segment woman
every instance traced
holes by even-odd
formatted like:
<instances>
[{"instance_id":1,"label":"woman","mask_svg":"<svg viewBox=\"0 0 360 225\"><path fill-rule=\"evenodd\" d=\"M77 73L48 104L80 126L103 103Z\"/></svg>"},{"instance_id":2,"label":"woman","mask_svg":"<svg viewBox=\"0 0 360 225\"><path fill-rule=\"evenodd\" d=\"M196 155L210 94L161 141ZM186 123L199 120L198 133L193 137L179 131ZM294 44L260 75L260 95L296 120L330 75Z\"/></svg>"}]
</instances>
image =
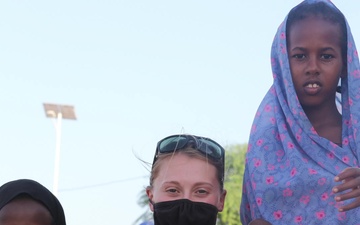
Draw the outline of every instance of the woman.
<instances>
[{"instance_id":1,"label":"woman","mask_svg":"<svg viewBox=\"0 0 360 225\"><path fill-rule=\"evenodd\" d=\"M223 210L226 192L223 188L224 176L224 161L225 153L223 148L217 143L211 139L197 136L180 134L167 137L158 142L151 171L150 184L146 190L150 203L150 207L154 214L154 219L155 225L216 225L217 213Z\"/></svg>"}]
</instances>

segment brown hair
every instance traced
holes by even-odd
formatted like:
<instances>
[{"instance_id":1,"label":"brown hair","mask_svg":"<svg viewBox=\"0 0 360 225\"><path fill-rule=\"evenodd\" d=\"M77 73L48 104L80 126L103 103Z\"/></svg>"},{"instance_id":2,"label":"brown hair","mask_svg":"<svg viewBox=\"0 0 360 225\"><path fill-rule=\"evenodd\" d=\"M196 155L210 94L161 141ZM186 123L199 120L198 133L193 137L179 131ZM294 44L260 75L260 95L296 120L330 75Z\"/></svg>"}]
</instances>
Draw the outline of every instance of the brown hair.
<instances>
[{"instance_id":1,"label":"brown hair","mask_svg":"<svg viewBox=\"0 0 360 225\"><path fill-rule=\"evenodd\" d=\"M171 153L164 153L157 156L157 159L152 167L151 171L150 172L150 186L147 188L151 188L154 180L158 175L162 161L167 158L173 157L175 153L176 154L180 153L187 155L187 156L196 158L208 162L212 165L215 166L217 173L216 175L218 179L220 186L221 191L223 191L224 175L223 169L224 165L222 165L222 162L217 162L210 158L204 155L194 148L188 147L185 148Z\"/></svg>"}]
</instances>

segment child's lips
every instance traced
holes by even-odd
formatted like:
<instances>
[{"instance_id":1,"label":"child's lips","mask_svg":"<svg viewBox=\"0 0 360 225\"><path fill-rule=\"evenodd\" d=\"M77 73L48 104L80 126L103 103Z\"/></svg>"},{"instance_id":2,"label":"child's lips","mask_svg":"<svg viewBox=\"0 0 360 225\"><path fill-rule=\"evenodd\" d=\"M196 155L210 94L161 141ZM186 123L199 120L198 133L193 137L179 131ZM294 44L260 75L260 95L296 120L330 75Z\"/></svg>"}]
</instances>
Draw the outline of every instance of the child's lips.
<instances>
[{"instance_id":1,"label":"child's lips","mask_svg":"<svg viewBox=\"0 0 360 225\"><path fill-rule=\"evenodd\" d=\"M304 84L304 89L305 93L309 94L310 95L315 95L320 92L321 88L321 84L318 82L308 82Z\"/></svg>"}]
</instances>

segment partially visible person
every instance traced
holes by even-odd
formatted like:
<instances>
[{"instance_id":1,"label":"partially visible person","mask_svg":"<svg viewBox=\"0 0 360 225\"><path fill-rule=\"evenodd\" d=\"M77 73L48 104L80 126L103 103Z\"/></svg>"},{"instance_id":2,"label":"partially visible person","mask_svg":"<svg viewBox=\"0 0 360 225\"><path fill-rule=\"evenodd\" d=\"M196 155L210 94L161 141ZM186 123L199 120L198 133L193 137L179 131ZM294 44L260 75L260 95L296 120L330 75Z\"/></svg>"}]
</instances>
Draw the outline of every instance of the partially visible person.
<instances>
[{"instance_id":1,"label":"partially visible person","mask_svg":"<svg viewBox=\"0 0 360 225\"><path fill-rule=\"evenodd\" d=\"M150 202L150 209L154 212L153 216L155 225L215 225L217 220L217 213L223 210L226 192L223 187L224 183L224 163L225 151L218 143L208 138L191 135L178 134L167 137L159 141L157 145L152 167L150 179L150 185L145 189Z\"/></svg>"},{"instance_id":2,"label":"partially visible person","mask_svg":"<svg viewBox=\"0 0 360 225\"><path fill-rule=\"evenodd\" d=\"M248 225L272 225L272 224L265 220L261 219L254 219L256 220L252 220Z\"/></svg>"},{"instance_id":3,"label":"partially visible person","mask_svg":"<svg viewBox=\"0 0 360 225\"><path fill-rule=\"evenodd\" d=\"M340 10L330 0L305 0L291 10L279 28L273 42L271 56L273 84L263 100L256 114L250 136L245 168L242 201L240 211L241 221L245 225L256 219L264 219L273 224L342 224L351 225L360 224L360 137L360 71L359 58L349 26ZM341 111L336 105L336 91L341 92Z\"/></svg>"},{"instance_id":4,"label":"partially visible person","mask_svg":"<svg viewBox=\"0 0 360 225\"><path fill-rule=\"evenodd\" d=\"M0 225L66 225L65 216L62 206L56 197L45 187L36 181L27 179L21 179L8 182L0 187Z\"/></svg>"}]
</instances>

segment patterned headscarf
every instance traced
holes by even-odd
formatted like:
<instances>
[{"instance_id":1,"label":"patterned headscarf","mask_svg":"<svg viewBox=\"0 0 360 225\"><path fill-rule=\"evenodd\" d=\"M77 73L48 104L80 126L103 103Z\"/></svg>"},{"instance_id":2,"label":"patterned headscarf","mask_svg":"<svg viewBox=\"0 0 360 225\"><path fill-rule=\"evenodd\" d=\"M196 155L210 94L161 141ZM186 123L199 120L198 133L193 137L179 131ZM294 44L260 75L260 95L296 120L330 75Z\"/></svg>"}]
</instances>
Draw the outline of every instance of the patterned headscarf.
<instances>
[{"instance_id":1,"label":"patterned headscarf","mask_svg":"<svg viewBox=\"0 0 360 225\"><path fill-rule=\"evenodd\" d=\"M333 187L339 183L334 182L334 177L347 167L358 167L358 160L360 152L360 139L357 134L360 126L360 69L358 55L350 29L346 21L347 33L347 78L341 80L342 98L341 102L342 114L342 147L341 147L318 135L303 110L297 97L290 70L286 44L286 27L287 17L279 27L272 45L271 60L274 82L260 105L255 117L251 131L245 169L242 201L240 211L242 223L247 224L253 219L262 218L274 224L360 224L360 208L345 212L338 212L339 205L349 204L352 200L338 203L334 200ZM310 4L322 2L338 10L329 0L309 0L299 4Z\"/></svg>"},{"instance_id":2,"label":"patterned headscarf","mask_svg":"<svg viewBox=\"0 0 360 225\"><path fill-rule=\"evenodd\" d=\"M17 180L11 181L7 183L0 187L0 210L7 204L17 197L21 195L26 195L44 205L49 211L53 219L55 225L66 225L64 212L62 207L60 203L56 197L45 187L39 183L35 181L26 179Z\"/></svg>"}]
</instances>

